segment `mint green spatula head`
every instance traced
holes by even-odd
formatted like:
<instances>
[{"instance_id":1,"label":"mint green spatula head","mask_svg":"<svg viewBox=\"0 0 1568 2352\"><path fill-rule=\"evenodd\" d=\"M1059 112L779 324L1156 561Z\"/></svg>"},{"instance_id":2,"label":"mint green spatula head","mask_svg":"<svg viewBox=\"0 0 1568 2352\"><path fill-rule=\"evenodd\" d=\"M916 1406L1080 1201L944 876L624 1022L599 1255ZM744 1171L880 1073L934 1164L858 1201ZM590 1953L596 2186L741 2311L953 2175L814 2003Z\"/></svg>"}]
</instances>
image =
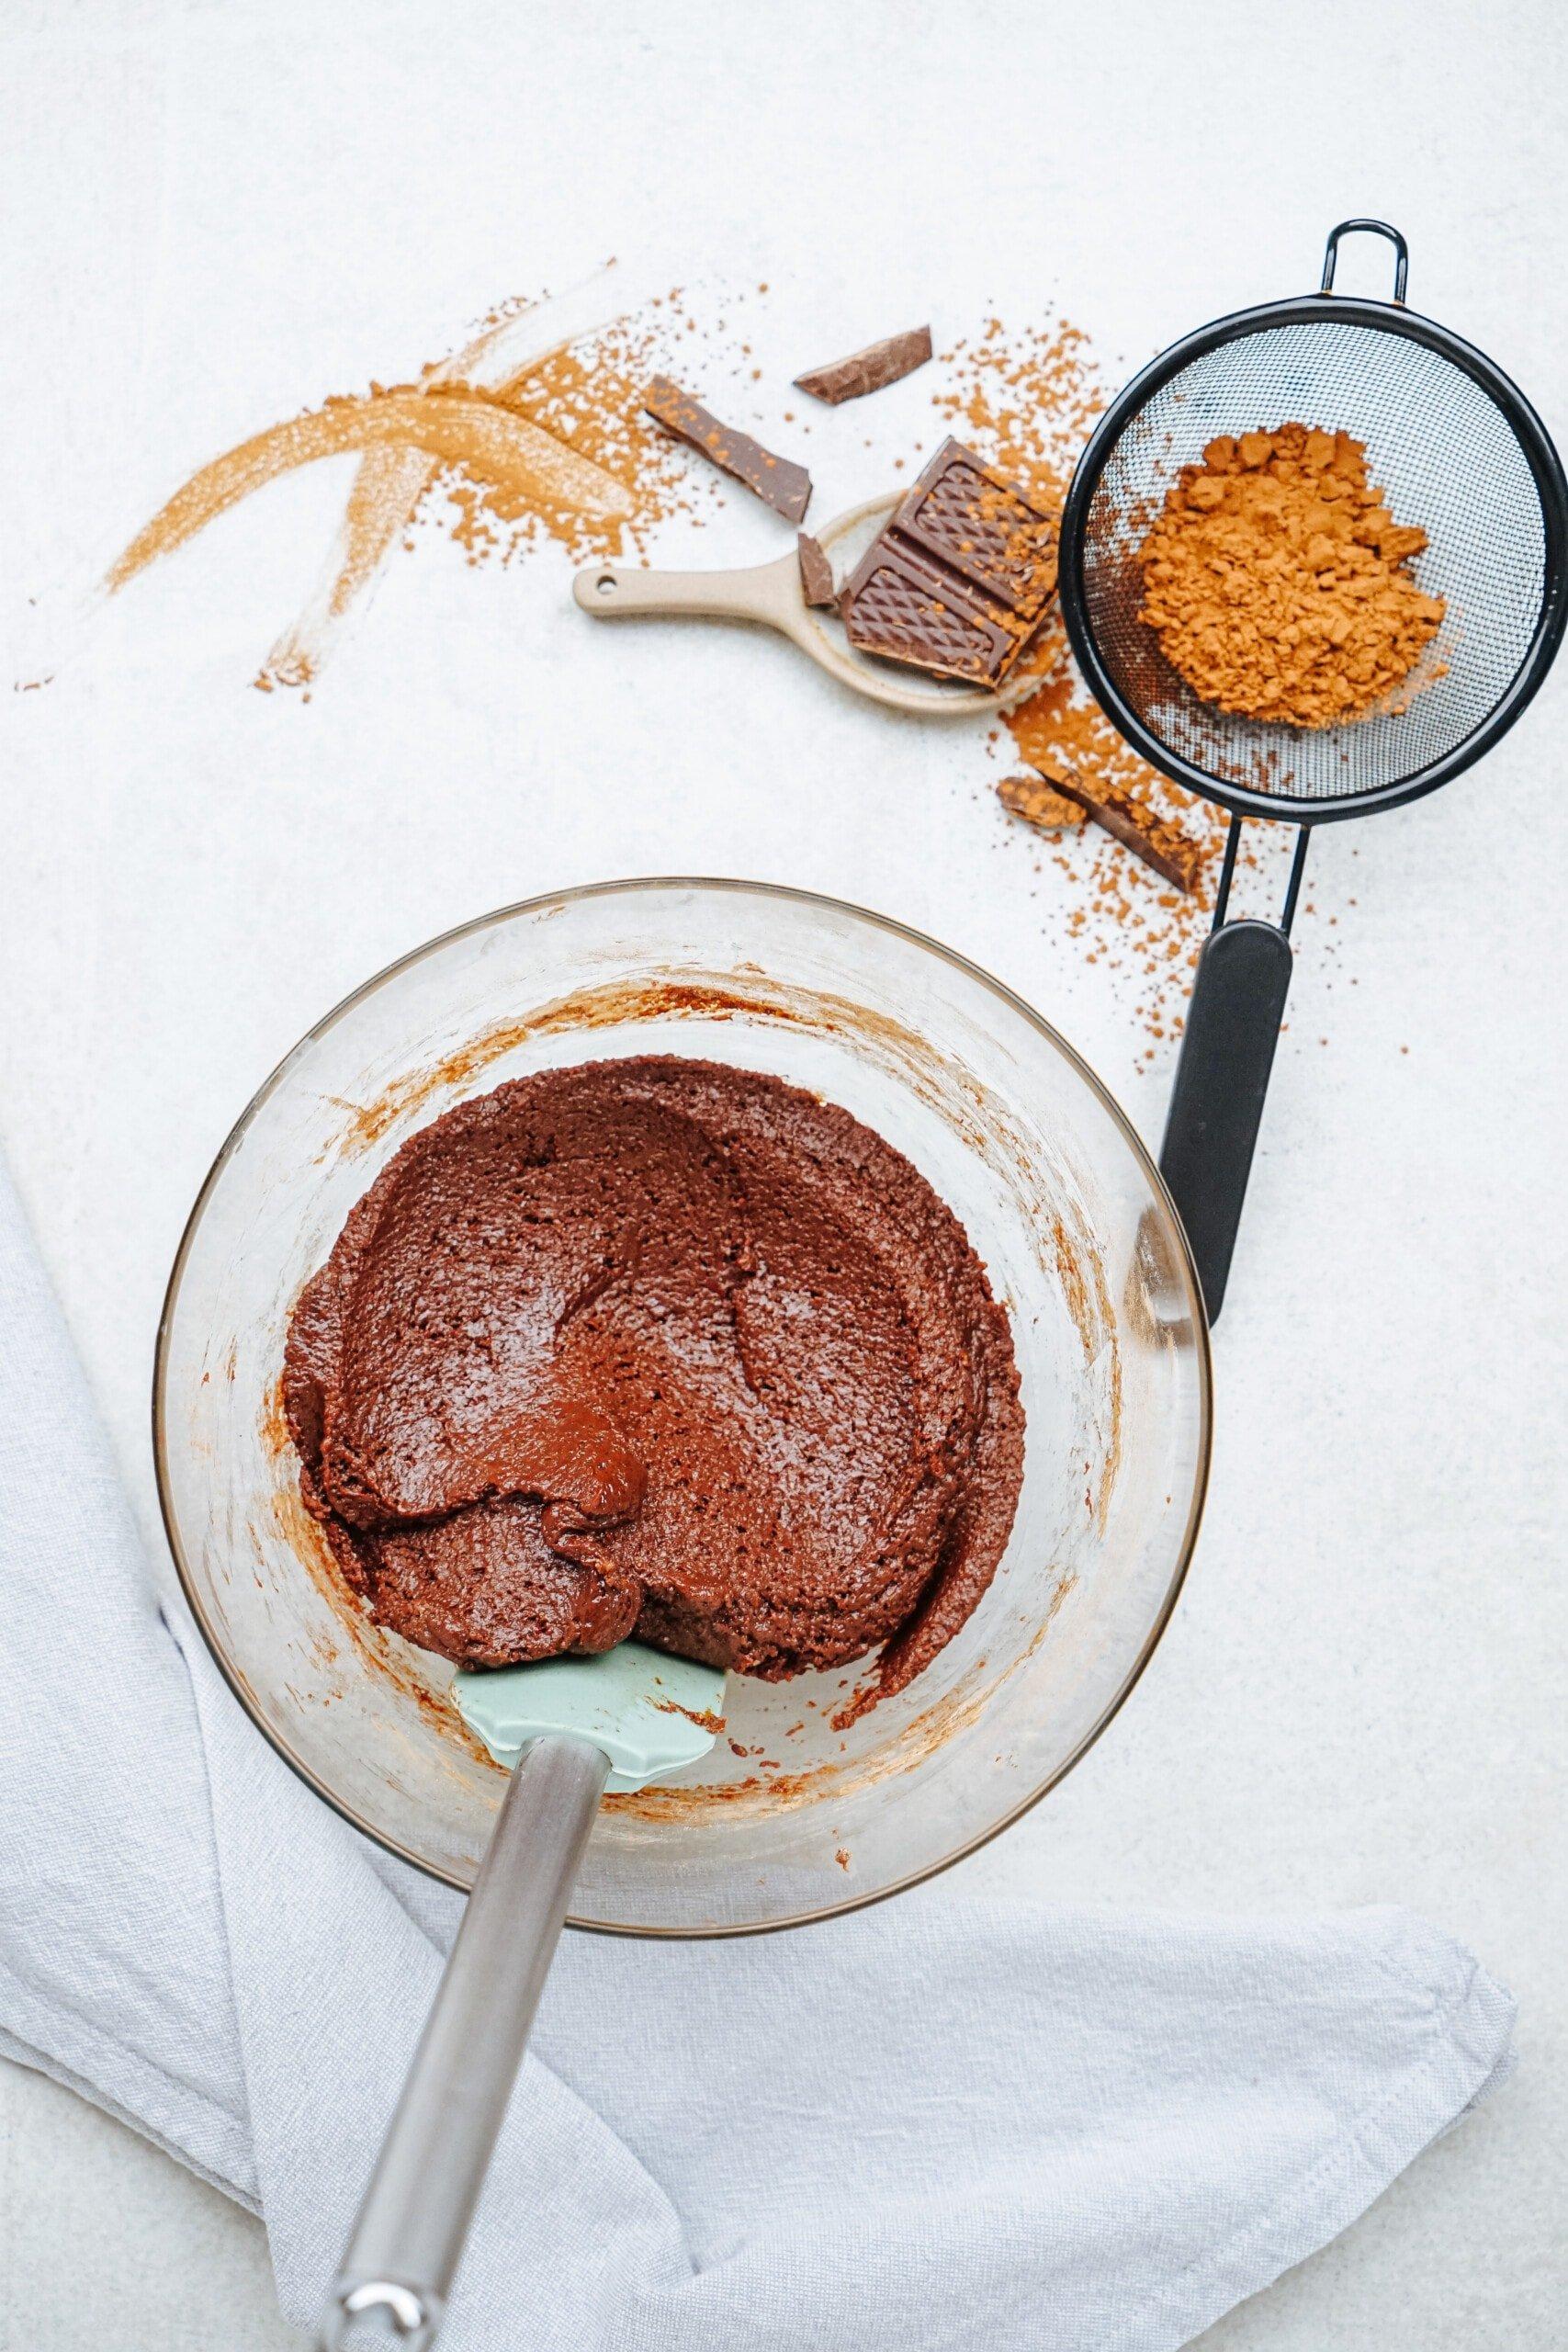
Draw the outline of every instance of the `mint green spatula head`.
<instances>
[{"instance_id":1,"label":"mint green spatula head","mask_svg":"<svg viewBox=\"0 0 1568 2352\"><path fill-rule=\"evenodd\" d=\"M516 1668L457 1672L451 1694L465 1722L498 1762L511 1769L526 1743L550 1734L578 1738L600 1748L611 1759L608 1792L632 1792L660 1781L708 1754L721 1727L725 1673L628 1641L595 1657L559 1658Z\"/></svg>"}]
</instances>

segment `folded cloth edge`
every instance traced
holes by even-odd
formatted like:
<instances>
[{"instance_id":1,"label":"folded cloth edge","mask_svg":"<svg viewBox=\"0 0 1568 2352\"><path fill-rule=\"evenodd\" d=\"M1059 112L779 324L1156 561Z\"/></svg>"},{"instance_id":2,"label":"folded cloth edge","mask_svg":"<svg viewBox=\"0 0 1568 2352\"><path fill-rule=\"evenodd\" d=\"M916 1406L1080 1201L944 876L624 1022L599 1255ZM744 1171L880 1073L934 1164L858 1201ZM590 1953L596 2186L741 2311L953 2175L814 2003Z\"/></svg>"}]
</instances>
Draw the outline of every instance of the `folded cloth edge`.
<instances>
[{"instance_id":1,"label":"folded cloth edge","mask_svg":"<svg viewBox=\"0 0 1568 2352\"><path fill-rule=\"evenodd\" d=\"M251 2178L250 2152L244 2131L235 2118L204 2101L188 2086L180 2086L177 2098L163 2074L112 2038L84 2030L83 2064L75 2064L59 2049L29 2041L0 2025L0 2058L48 2077L144 2140L260 2221L265 2218ZM204 2155L187 2130L180 2138L164 2120L182 2099L196 2111L209 2140ZM112 2074L134 2088L141 2104L130 2107L101 2087L101 2077ZM15 1977L5 1972L7 2007L12 2015L26 2019L28 2004ZM98 2074L85 2070L90 2056L99 2060Z\"/></svg>"},{"instance_id":2,"label":"folded cloth edge","mask_svg":"<svg viewBox=\"0 0 1568 2352\"><path fill-rule=\"evenodd\" d=\"M1449 1997L1433 2012L1427 2045L1371 2107L1348 2123L1288 2196L1155 2291L1100 2352L1140 2352L1150 2341L1182 2345L1340 2234L1358 2221L1422 2152L1454 2128L1517 2070L1517 2055L1511 2041L1518 2009L1515 1996L1461 1947L1450 1945L1461 1972ZM1413 1935L1432 1935L1416 1915L1405 1913L1401 1919Z\"/></svg>"}]
</instances>

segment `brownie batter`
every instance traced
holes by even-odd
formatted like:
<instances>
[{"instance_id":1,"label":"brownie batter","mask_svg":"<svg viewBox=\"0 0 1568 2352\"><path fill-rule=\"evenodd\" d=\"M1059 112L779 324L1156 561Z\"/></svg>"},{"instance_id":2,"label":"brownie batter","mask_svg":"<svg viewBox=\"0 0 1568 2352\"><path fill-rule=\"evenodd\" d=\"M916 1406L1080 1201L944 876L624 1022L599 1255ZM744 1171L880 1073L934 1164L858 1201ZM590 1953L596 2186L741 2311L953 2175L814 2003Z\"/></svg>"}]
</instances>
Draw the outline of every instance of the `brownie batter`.
<instances>
[{"instance_id":1,"label":"brownie batter","mask_svg":"<svg viewBox=\"0 0 1568 2352\"><path fill-rule=\"evenodd\" d=\"M1022 1471L1022 1417L1009 1326L959 1223L908 1160L851 1115L772 1077L675 1057L636 1057L540 1073L459 1106L409 1140L361 1201L295 1308L287 1348L284 1398L307 1503L375 1617L418 1645L473 1667L604 1650L629 1634L705 1663L773 1679L849 1661L885 1643L878 1693L905 1685L964 1623L990 1580L1011 1527Z\"/></svg>"}]
</instances>

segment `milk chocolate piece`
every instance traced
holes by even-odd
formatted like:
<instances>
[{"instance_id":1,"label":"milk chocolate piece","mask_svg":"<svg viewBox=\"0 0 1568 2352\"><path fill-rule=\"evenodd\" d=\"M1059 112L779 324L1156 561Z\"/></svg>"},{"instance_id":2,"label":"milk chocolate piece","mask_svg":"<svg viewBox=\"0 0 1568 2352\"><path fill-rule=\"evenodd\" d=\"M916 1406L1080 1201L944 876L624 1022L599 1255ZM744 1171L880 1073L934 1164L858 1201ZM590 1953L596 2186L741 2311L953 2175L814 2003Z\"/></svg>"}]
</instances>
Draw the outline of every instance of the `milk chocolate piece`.
<instances>
[{"instance_id":1,"label":"milk chocolate piece","mask_svg":"<svg viewBox=\"0 0 1568 2352\"><path fill-rule=\"evenodd\" d=\"M837 594L830 561L821 546L811 535L802 532L798 535L797 550L803 594L807 605L830 608L837 604Z\"/></svg>"},{"instance_id":2,"label":"milk chocolate piece","mask_svg":"<svg viewBox=\"0 0 1568 2352\"><path fill-rule=\"evenodd\" d=\"M664 376L655 377L642 402L646 412L673 435L690 444L724 470L741 481L775 511L797 526L804 518L811 493L811 480L805 469L770 452L747 435L724 425L694 398Z\"/></svg>"},{"instance_id":3,"label":"milk chocolate piece","mask_svg":"<svg viewBox=\"0 0 1568 2352\"><path fill-rule=\"evenodd\" d=\"M1118 786L1108 786L1097 791L1087 786L1077 771L1055 757L1042 757L1032 763L1051 789L1080 806L1082 810L1179 891L1190 894L1201 874L1205 852L1172 820L1142 804Z\"/></svg>"},{"instance_id":4,"label":"milk chocolate piece","mask_svg":"<svg viewBox=\"0 0 1568 2352\"><path fill-rule=\"evenodd\" d=\"M796 387L827 404L835 405L864 396L899 380L932 357L932 343L929 325L883 339L839 361L804 374L794 379Z\"/></svg>"},{"instance_id":5,"label":"milk chocolate piece","mask_svg":"<svg viewBox=\"0 0 1568 2352\"><path fill-rule=\"evenodd\" d=\"M1055 590L1057 541L1055 522L961 444L949 438L923 471L840 594L849 639L860 649L934 673L995 686L1005 677L1038 627Z\"/></svg>"}]
</instances>

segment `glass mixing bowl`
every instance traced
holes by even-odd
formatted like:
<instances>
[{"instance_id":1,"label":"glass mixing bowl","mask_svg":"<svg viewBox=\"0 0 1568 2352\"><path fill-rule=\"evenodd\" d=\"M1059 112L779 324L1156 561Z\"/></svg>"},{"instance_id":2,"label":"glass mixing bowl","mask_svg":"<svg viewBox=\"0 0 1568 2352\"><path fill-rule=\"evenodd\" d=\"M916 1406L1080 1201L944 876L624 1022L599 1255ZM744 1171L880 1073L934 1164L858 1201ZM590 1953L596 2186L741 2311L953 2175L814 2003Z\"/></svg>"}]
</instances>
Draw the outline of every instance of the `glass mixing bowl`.
<instances>
[{"instance_id":1,"label":"glass mixing bowl","mask_svg":"<svg viewBox=\"0 0 1568 2352\"><path fill-rule=\"evenodd\" d=\"M715 1751L670 1784L604 1801L577 1884L578 1925L667 1935L741 1932L823 1917L902 1888L960 1857L1011 1822L1066 1773L1113 1716L1149 1657L1174 1604L1196 1538L1210 1458L1211 1368L1203 1309L1184 1237L1153 1162L1106 1089L1047 1023L975 966L896 922L818 896L743 883L654 879L563 892L496 912L422 947L360 989L314 1027L263 1086L220 1153L183 1235L160 1326L152 1411L160 1498L183 1587L215 1657L259 1728L317 1792L382 1845L456 1886L470 1884L500 1802L504 1777L467 1735L446 1693L452 1668L372 1624L344 1585L300 1498L278 1395L288 1314L362 1193L409 1135L464 1098L539 1068L658 1050L768 1070L843 1105L908 1155L958 1215L1011 1317L1027 1419L1025 1477L1011 1540L994 1583L965 1627L911 1687L840 1731L830 1722L855 1677L834 1671L773 1685L732 1675Z\"/></svg>"}]
</instances>

